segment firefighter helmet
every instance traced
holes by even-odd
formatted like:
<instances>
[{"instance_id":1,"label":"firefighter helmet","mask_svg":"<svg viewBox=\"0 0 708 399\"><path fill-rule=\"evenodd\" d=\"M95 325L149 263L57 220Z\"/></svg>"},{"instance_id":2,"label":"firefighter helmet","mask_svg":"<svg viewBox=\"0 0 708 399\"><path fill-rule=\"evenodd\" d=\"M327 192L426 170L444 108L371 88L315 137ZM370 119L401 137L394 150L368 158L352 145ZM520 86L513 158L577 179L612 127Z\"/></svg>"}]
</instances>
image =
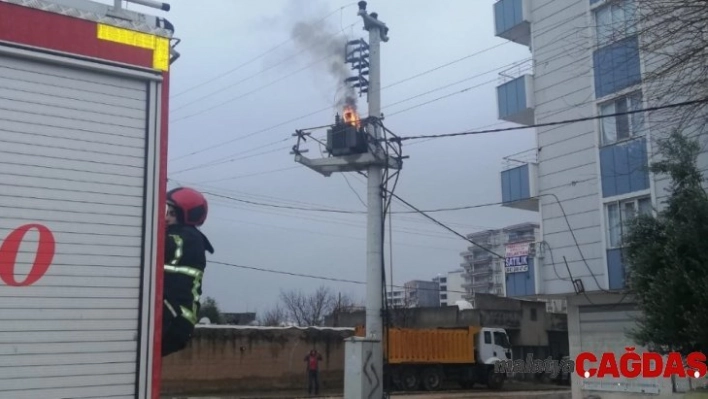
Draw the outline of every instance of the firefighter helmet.
<instances>
[{"instance_id":1,"label":"firefighter helmet","mask_svg":"<svg viewBox=\"0 0 708 399\"><path fill-rule=\"evenodd\" d=\"M208 204L206 198L199 192L193 189L185 187L180 187L169 191L167 194L167 204L175 208L177 212L177 218L180 223L196 226L201 226L206 220L208 212Z\"/></svg>"}]
</instances>

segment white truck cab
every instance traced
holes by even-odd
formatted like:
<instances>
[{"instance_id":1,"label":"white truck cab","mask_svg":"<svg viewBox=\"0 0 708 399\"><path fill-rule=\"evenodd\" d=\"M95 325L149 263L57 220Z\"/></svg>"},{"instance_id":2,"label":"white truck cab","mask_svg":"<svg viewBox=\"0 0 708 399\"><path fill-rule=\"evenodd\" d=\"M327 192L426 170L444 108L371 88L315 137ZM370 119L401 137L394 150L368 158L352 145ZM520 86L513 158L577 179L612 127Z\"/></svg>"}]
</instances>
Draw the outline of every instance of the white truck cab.
<instances>
[{"instance_id":1,"label":"white truck cab","mask_svg":"<svg viewBox=\"0 0 708 399\"><path fill-rule=\"evenodd\" d=\"M479 357L478 362L485 364L493 364L501 360L509 360L512 358L511 351L511 345L506 331L502 328L489 328L485 327L477 334L476 341L477 352Z\"/></svg>"}]
</instances>

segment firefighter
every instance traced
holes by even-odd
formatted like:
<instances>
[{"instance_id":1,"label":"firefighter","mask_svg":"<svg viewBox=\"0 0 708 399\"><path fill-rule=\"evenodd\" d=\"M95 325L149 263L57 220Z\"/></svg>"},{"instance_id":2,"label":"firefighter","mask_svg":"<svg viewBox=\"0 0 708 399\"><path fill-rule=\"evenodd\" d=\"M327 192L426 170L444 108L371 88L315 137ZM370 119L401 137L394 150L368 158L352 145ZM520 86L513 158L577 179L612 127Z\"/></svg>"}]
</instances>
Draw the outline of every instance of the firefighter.
<instances>
[{"instance_id":1,"label":"firefighter","mask_svg":"<svg viewBox=\"0 0 708 399\"><path fill-rule=\"evenodd\" d=\"M214 249L205 235L197 228L205 222L208 211L208 205L204 196L198 191L184 187L180 187L167 192L165 259L164 269L163 323L162 328L162 357L185 348L192 336L197 320L200 307L201 285L206 263L206 251L214 254Z\"/></svg>"}]
</instances>

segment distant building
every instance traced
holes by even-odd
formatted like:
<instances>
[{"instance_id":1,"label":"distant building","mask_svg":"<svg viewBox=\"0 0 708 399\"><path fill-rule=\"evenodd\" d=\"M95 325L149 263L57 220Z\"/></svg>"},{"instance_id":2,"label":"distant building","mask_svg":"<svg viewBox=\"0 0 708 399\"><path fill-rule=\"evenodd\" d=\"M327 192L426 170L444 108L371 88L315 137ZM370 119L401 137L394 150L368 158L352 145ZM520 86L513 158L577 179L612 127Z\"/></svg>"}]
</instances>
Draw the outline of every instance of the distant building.
<instances>
[{"instance_id":1,"label":"distant building","mask_svg":"<svg viewBox=\"0 0 708 399\"><path fill-rule=\"evenodd\" d=\"M386 291L386 296L388 307L392 307L399 308L404 307L405 303L406 303L405 298L405 291L400 290Z\"/></svg>"},{"instance_id":2,"label":"distant building","mask_svg":"<svg viewBox=\"0 0 708 399\"><path fill-rule=\"evenodd\" d=\"M439 284L440 294L440 306L455 306L457 301L464 299L465 291L462 285L465 283L464 274L465 273L464 269L460 269L448 272L446 275L440 275L432 280Z\"/></svg>"},{"instance_id":3,"label":"distant building","mask_svg":"<svg viewBox=\"0 0 708 399\"><path fill-rule=\"evenodd\" d=\"M475 294L490 294L507 297L518 298L532 298L535 291L534 264L535 256L540 240L540 227L538 223L528 222L509 226L499 229L487 230L467 235L467 238L479 245L471 245L467 251L461 253L463 260L461 265L464 271L461 275L463 281L461 291L465 291L461 299L467 300L474 306L474 300ZM563 300L547 301L547 312L552 313L566 313L567 302ZM450 300L448 295L447 305L454 305L455 301ZM450 287L450 276L447 280Z\"/></svg>"},{"instance_id":4,"label":"distant building","mask_svg":"<svg viewBox=\"0 0 708 399\"><path fill-rule=\"evenodd\" d=\"M222 313L222 317L225 324L232 325L248 325L256 321L256 312L245 312L243 313Z\"/></svg>"},{"instance_id":5,"label":"distant building","mask_svg":"<svg viewBox=\"0 0 708 399\"><path fill-rule=\"evenodd\" d=\"M386 292L387 302L389 307L398 308L427 307L440 307L440 287L437 281L412 280L404 283L404 288Z\"/></svg>"},{"instance_id":6,"label":"distant building","mask_svg":"<svg viewBox=\"0 0 708 399\"><path fill-rule=\"evenodd\" d=\"M480 246L472 245L468 247L467 251L460 254L463 258L461 265L465 272L463 275L464 280L463 287L464 291L463 298L472 302L474 298L474 293L479 293L492 294L500 296L504 296L505 292L503 260L491 254L504 254L504 240L503 233L501 229L496 230L489 230L468 234L467 238Z\"/></svg>"},{"instance_id":7,"label":"distant building","mask_svg":"<svg viewBox=\"0 0 708 399\"><path fill-rule=\"evenodd\" d=\"M404 284L405 295L407 302L408 300L409 307L440 307L440 291L439 284L434 281L412 280Z\"/></svg>"}]
</instances>

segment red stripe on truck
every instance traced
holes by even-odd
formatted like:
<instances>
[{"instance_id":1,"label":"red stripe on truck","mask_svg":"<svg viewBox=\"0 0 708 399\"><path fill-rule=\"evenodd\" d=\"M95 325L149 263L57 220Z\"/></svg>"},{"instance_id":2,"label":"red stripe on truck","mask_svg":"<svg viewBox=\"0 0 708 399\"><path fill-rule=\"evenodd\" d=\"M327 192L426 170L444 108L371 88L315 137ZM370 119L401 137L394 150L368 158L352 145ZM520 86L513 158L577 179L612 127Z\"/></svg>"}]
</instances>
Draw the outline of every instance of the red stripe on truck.
<instances>
[{"instance_id":1,"label":"red stripe on truck","mask_svg":"<svg viewBox=\"0 0 708 399\"><path fill-rule=\"evenodd\" d=\"M6 41L84 56L145 67L152 68L153 62L153 54L152 50L101 40L97 38L97 23L36 9L0 2L0 40Z\"/></svg>"}]
</instances>

